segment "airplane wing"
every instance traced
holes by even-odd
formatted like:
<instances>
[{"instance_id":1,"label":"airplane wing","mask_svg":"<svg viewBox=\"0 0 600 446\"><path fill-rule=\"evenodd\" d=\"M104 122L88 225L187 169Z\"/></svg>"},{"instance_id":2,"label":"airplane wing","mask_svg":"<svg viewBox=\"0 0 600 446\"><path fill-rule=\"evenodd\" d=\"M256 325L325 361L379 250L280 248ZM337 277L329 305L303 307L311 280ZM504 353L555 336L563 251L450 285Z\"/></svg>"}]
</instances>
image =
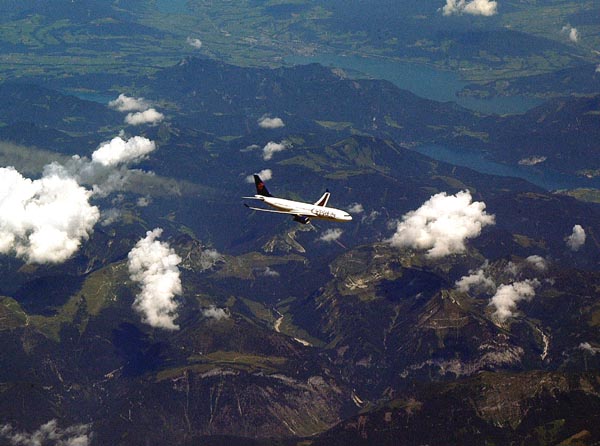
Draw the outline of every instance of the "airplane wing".
<instances>
[{"instance_id":1,"label":"airplane wing","mask_svg":"<svg viewBox=\"0 0 600 446\"><path fill-rule=\"evenodd\" d=\"M260 211L264 212L282 214L288 215L303 216L313 216L313 214L309 212L310 213L308 213L304 211L303 212L291 210L289 211L281 211L269 209L260 208L251 206L244 204L246 207L252 210Z\"/></svg>"}]
</instances>

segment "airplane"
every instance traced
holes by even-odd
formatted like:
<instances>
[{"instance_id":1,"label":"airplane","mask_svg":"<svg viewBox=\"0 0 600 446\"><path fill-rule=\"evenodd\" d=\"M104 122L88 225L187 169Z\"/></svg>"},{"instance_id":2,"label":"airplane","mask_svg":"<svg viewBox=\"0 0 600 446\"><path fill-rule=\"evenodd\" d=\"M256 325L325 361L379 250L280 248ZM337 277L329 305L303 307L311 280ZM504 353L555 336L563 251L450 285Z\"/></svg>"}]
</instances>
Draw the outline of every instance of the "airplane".
<instances>
[{"instance_id":1,"label":"airplane","mask_svg":"<svg viewBox=\"0 0 600 446\"><path fill-rule=\"evenodd\" d=\"M302 224L309 224L311 218L323 219L331 221L344 222L351 221L352 217L345 211L327 206L330 196L330 192L326 191L318 201L313 204L278 198L271 195L263 182L258 175L254 175L254 179L257 193L252 197L243 197L241 198L259 200L276 209L276 210L267 209L245 205L247 207L252 210L272 213L292 215L294 220Z\"/></svg>"}]
</instances>

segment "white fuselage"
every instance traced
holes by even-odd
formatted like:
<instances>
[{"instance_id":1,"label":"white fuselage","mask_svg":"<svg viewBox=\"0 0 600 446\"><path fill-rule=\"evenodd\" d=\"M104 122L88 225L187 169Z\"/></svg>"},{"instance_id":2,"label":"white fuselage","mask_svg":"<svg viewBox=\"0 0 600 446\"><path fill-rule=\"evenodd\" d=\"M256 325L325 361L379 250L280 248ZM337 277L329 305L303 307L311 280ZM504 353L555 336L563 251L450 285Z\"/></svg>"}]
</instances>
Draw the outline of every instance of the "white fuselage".
<instances>
[{"instance_id":1,"label":"white fuselage","mask_svg":"<svg viewBox=\"0 0 600 446\"><path fill-rule=\"evenodd\" d=\"M334 221L348 221L352 220L350 214L342 210L330 207L322 206L274 197L268 197L260 195L255 195L255 198L281 211L290 212L290 214L294 214Z\"/></svg>"}]
</instances>

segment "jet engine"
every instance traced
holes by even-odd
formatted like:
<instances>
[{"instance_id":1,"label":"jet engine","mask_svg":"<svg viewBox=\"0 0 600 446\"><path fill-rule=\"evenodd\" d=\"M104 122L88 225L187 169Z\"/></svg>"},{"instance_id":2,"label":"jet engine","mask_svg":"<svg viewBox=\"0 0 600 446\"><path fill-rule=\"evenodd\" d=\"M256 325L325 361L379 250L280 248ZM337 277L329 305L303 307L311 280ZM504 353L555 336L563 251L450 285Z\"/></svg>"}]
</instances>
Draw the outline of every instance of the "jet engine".
<instances>
[{"instance_id":1,"label":"jet engine","mask_svg":"<svg viewBox=\"0 0 600 446\"><path fill-rule=\"evenodd\" d=\"M295 215L293 220L302 224L306 224L310 223L310 218L306 216L301 216L297 215L296 217Z\"/></svg>"}]
</instances>

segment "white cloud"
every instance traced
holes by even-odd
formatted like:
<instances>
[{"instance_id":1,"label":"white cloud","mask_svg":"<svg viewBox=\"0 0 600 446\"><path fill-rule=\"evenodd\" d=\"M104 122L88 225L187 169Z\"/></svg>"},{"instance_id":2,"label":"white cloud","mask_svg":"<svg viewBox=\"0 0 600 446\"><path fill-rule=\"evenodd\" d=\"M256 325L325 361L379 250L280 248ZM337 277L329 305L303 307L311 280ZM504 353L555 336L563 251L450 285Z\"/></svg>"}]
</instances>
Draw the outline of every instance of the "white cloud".
<instances>
[{"instance_id":1,"label":"white cloud","mask_svg":"<svg viewBox=\"0 0 600 446\"><path fill-rule=\"evenodd\" d=\"M364 215L361 219L361 223L370 224L374 222L380 215L380 212L375 210L374 210L368 215Z\"/></svg>"},{"instance_id":2,"label":"white cloud","mask_svg":"<svg viewBox=\"0 0 600 446\"><path fill-rule=\"evenodd\" d=\"M154 141L148 139L140 136L135 136L126 140L118 136L109 141L102 143L92 155L92 161L106 166L115 166L119 164L125 164L139 161L147 157L148 154L156 149Z\"/></svg>"},{"instance_id":3,"label":"white cloud","mask_svg":"<svg viewBox=\"0 0 600 446\"><path fill-rule=\"evenodd\" d=\"M6 254L11 253L31 263L57 263L65 261L77 251L81 243L89 237L100 217L100 210L89 202L91 198L104 196L123 187L131 171L127 168L128 164L141 160L156 148L153 141L137 136L126 141L119 136L101 145L92 155L92 161L84 157L74 156L64 165L53 163L45 166L41 178L33 180L24 177L12 167L0 168L0 253ZM111 209L102 213L102 224L109 224L117 219L119 210ZM87 190L84 184L92 188Z\"/></svg>"},{"instance_id":4,"label":"white cloud","mask_svg":"<svg viewBox=\"0 0 600 446\"><path fill-rule=\"evenodd\" d=\"M454 195L448 196L445 192L434 195L418 209L410 212L403 216L402 221L397 223L396 231L389 241L391 245L399 248L410 247L417 249L426 249L429 257L436 258L465 251L465 240L479 236L483 227L494 223L494 216L485 212L485 202L472 202L471 194L467 191L462 191Z\"/></svg>"},{"instance_id":5,"label":"white cloud","mask_svg":"<svg viewBox=\"0 0 600 446\"><path fill-rule=\"evenodd\" d=\"M487 275L486 271L489 265L487 260L478 271L470 270L468 275L463 277L455 283L457 289L462 292L468 292L472 289L474 289L478 292L488 293L492 293L496 291L496 285L492 278Z\"/></svg>"},{"instance_id":6,"label":"white cloud","mask_svg":"<svg viewBox=\"0 0 600 446\"><path fill-rule=\"evenodd\" d=\"M286 141L282 141L281 143L272 142L267 143L263 148L263 159L266 161L272 159L274 153L281 152L291 147L290 143Z\"/></svg>"},{"instance_id":7,"label":"white cloud","mask_svg":"<svg viewBox=\"0 0 600 446\"><path fill-rule=\"evenodd\" d=\"M522 300L531 300L535 295L535 289L541 284L537 279L529 280L530 279L506 285L504 284L499 286L495 294L492 298L489 305L494 306L496 310L493 315L501 322L505 321L514 314L513 312L516 308L518 302Z\"/></svg>"},{"instance_id":8,"label":"white cloud","mask_svg":"<svg viewBox=\"0 0 600 446\"><path fill-rule=\"evenodd\" d=\"M110 208L101 212L100 224L103 226L108 226L120 220L122 216L122 214L120 210L116 208Z\"/></svg>"},{"instance_id":9,"label":"white cloud","mask_svg":"<svg viewBox=\"0 0 600 446\"><path fill-rule=\"evenodd\" d=\"M263 181L267 181L271 179L272 179L272 170L270 169L264 169L257 173L256 173ZM250 183L254 184L254 180L253 175L250 175L246 177L246 182Z\"/></svg>"},{"instance_id":10,"label":"white cloud","mask_svg":"<svg viewBox=\"0 0 600 446\"><path fill-rule=\"evenodd\" d=\"M91 177L87 177L83 175L80 178L87 184L92 184L93 197L105 197L114 192L124 188L131 175L132 171L125 166L120 166L112 169L107 167L95 168L89 171L95 176ZM139 169L137 172L140 173Z\"/></svg>"},{"instance_id":11,"label":"white cloud","mask_svg":"<svg viewBox=\"0 0 600 446\"><path fill-rule=\"evenodd\" d=\"M137 98L129 97L123 94L120 94L117 99L113 100L108 103L109 107L117 110L121 112L143 111L148 109L151 105L143 98Z\"/></svg>"},{"instance_id":12,"label":"white cloud","mask_svg":"<svg viewBox=\"0 0 600 446\"><path fill-rule=\"evenodd\" d=\"M570 25L564 25L561 30L561 34L566 35L571 42L577 43L579 40L579 33L577 29L578 28L573 27Z\"/></svg>"},{"instance_id":13,"label":"white cloud","mask_svg":"<svg viewBox=\"0 0 600 446\"><path fill-rule=\"evenodd\" d=\"M577 29L575 28L571 28L571 29L569 32L569 40L571 40L573 42L578 42L579 40L579 33Z\"/></svg>"},{"instance_id":14,"label":"white cloud","mask_svg":"<svg viewBox=\"0 0 600 446\"><path fill-rule=\"evenodd\" d=\"M202 313L204 317L208 318L212 318L218 320L229 319L230 315L227 310L220 308L218 308L214 305L210 305L209 307L202 310Z\"/></svg>"},{"instance_id":15,"label":"white cloud","mask_svg":"<svg viewBox=\"0 0 600 446\"><path fill-rule=\"evenodd\" d=\"M533 157L524 158L518 161L519 166L520 165L528 166L532 166L545 162L548 158L544 156L531 156Z\"/></svg>"},{"instance_id":16,"label":"white cloud","mask_svg":"<svg viewBox=\"0 0 600 446\"><path fill-rule=\"evenodd\" d=\"M465 14L485 16L491 16L496 14L498 5L496 1L488 0L446 0L446 4L443 8L443 15L447 16L452 15L460 15Z\"/></svg>"},{"instance_id":17,"label":"white cloud","mask_svg":"<svg viewBox=\"0 0 600 446\"><path fill-rule=\"evenodd\" d=\"M596 67L595 72L596 73L600 73L600 64Z\"/></svg>"},{"instance_id":18,"label":"white cloud","mask_svg":"<svg viewBox=\"0 0 600 446\"><path fill-rule=\"evenodd\" d=\"M182 260L167 243L156 240L162 235L162 229L158 228L146 233L146 237L138 242L128 255L128 267L131 279L140 284L141 289L133 304L133 308L141 315L144 322L154 327L175 330L179 328L174 322L178 305L174 297L183 293L178 265Z\"/></svg>"},{"instance_id":19,"label":"white cloud","mask_svg":"<svg viewBox=\"0 0 600 446\"><path fill-rule=\"evenodd\" d=\"M155 108L151 108L151 104L143 98L136 98L128 97L121 93L117 99L109 102L109 107L110 107L122 112L129 112L126 116L124 120L128 125L156 124L160 122L164 119L164 115L156 110Z\"/></svg>"},{"instance_id":20,"label":"white cloud","mask_svg":"<svg viewBox=\"0 0 600 446\"><path fill-rule=\"evenodd\" d=\"M573 251L578 251L585 243L586 239L586 235L585 231L581 225L577 224L573 227L571 235L566 238L566 243L569 248Z\"/></svg>"},{"instance_id":21,"label":"white cloud","mask_svg":"<svg viewBox=\"0 0 600 446\"><path fill-rule=\"evenodd\" d=\"M362 204L358 203L352 203L348 209L348 212L354 214L359 214L364 212L364 208Z\"/></svg>"},{"instance_id":22,"label":"white cloud","mask_svg":"<svg viewBox=\"0 0 600 446\"><path fill-rule=\"evenodd\" d=\"M319 239L321 241L328 243L334 242L338 240L341 236L343 234L343 230L342 230L338 228L333 228L335 229L329 229L324 232Z\"/></svg>"},{"instance_id":23,"label":"white cloud","mask_svg":"<svg viewBox=\"0 0 600 446\"><path fill-rule=\"evenodd\" d=\"M164 115L153 108L151 108L146 110L133 113L128 113L125 118L125 122L130 125L152 124L156 124L160 122L164 119Z\"/></svg>"},{"instance_id":24,"label":"white cloud","mask_svg":"<svg viewBox=\"0 0 600 446\"><path fill-rule=\"evenodd\" d=\"M152 198L149 196L145 197L139 197L137 201L136 200L136 205L139 207L146 207L150 205L152 201Z\"/></svg>"},{"instance_id":25,"label":"white cloud","mask_svg":"<svg viewBox=\"0 0 600 446\"><path fill-rule=\"evenodd\" d=\"M79 248L81 241L88 238L100 216L99 209L89 203L91 192L78 184L76 180L57 164L47 165L41 179L33 180L24 177L12 167L0 168L0 253L7 254L12 253L30 263L60 263L72 256Z\"/></svg>"},{"instance_id":26,"label":"white cloud","mask_svg":"<svg viewBox=\"0 0 600 446\"><path fill-rule=\"evenodd\" d=\"M504 269L504 273L509 275L515 277L519 274L520 270L520 265L511 261L509 261L505 267Z\"/></svg>"},{"instance_id":27,"label":"white cloud","mask_svg":"<svg viewBox=\"0 0 600 446\"><path fill-rule=\"evenodd\" d=\"M281 118L277 117L272 118L267 115L263 115L258 121L259 128L260 127L266 129L275 129L280 128L286 126Z\"/></svg>"},{"instance_id":28,"label":"white cloud","mask_svg":"<svg viewBox=\"0 0 600 446\"><path fill-rule=\"evenodd\" d=\"M91 424L83 424L75 425L63 429L59 427L56 418L42 425L34 433L16 432L12 425L8 424L0 426L0 438L5 438L11 446L40 446L44 445L61 446L86 446L90 445L93 434L91 431Z\"/></svg>"},{"instance_id":29,"label":"white cloud","mask_svg":"<svg viewBox=\"0 0 600 446\"><path fill-rule=\"evenodd\" d=\"M51 167L55 170L62 170L66 172L75 179L79 184L91 186L92 190L92 198L105 197L115 191L122 189L127 181L131 172L125 165L114 167L109 167L95 162L91 162L86 158L75 155L63 166L56 164Z\"/></svg>"},{"instance_id":30,"label":"white cloud","mask_svg":"<svg viewBox=\"0 0 600 446\"><path fill-rule=\"evenodd\" d=\"M197 38L187 37L186 42L187 44L196 49L200 49L202 46L202 42Z\"/></svg>"},{"instance_id":31,"label":"white cloud","mask_svg":"<svg viewBox=\"0 0 600 446\"><path fill-rule=\"evenodd\" d=\"M526 261L532 265L533 267L539 271L545 271L548 267L546 259L538 255L533 255L526 258Z\"/></svg>"},{"instance_id":32,"label":"white cloud","mask_svg":"<svg viewBox=\"0 0 600 446\"><path fill-rule=\"evenodd\" d=\"M275 270L274 270L267 266L260 274L260 275L267 277L279 277L280 275L280 273Z\"/></svg>"},{"instance_id":33,"label":"white cloud","mask_svg":"<svg viewBox=\"0 0 600 446\"><path fill-rule=\"evenodd\" d=\"M591 354L592 355L594 355L600 351L600 348L593 348L589 342L583 342L579 344L578 348Z\"/></svg>"},{"instance_id":34,"label":"white cloud","mask_svg":"<svg viewBox=\"0 0 600 446\"><path fill-rule=\"evenodd\" d=\"M149 153L156 149L155 143L147 138L136 136L125 140L121 135L109 141L102 143L92 155L92 160L76 155L71 158L63 168L81 184L91 185L94 197L103 197L117 190L122 189L129 178L132 171L128 167L128 165L145 159Z\"/></svg>"},{"instance_id":35,"label":"white cloud","mask_svg":"<svg viewBox=\"0 0 600 446\"><path fill-rule=\"evenodd\" d=\"M204 271L213 268L219 261L223 261L223 257L217 250L213 249L206 249L202 251L200 258L200 263L201 271Z\"/></svg>"}]
</instances>

